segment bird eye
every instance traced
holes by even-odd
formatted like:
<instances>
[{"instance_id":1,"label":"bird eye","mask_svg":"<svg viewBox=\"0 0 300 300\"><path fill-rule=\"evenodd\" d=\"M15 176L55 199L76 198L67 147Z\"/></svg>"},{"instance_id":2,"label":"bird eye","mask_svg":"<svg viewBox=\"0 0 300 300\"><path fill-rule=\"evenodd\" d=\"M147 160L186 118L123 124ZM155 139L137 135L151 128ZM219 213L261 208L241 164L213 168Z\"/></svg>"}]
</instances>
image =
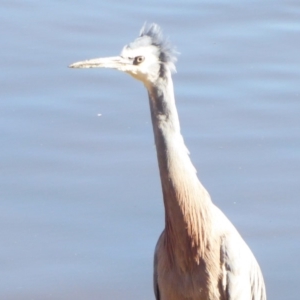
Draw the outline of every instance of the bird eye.
<instances>
[{"instance_id":1,"label":"bird eye","mask_svg":"<svg viewBox=\"0 0 300 300\"><path fill-rule=\"evenodd\" d=\"M134 58L133 64L136 65L137 65L143 62L144 61L144 57L142 56L138 56Z\"/></svg>"}]
</instances>

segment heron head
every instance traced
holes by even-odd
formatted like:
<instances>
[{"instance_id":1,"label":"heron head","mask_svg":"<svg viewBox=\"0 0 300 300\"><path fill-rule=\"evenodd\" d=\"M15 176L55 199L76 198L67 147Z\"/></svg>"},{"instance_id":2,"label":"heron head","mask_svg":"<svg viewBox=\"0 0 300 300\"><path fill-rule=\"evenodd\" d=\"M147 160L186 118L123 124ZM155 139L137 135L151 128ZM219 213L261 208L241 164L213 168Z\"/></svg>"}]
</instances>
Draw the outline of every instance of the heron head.
<instances>
[{"instance_id":1,"label":"heron head","mask_svg":"<svg viewBox=\"0 0 300 300\"><path fill-rule=\"evenodd\" d=\"M113 68L128 73L136 79L140 80L146 84L150 82L155 82L160 77L165 77L167 72L175 72L176 52L171 46L167 40L163 39L162 33L160 27L155 24L148 25L150 26L144 25L140 32L140 36L134 41L124 47L120 55L113 57L99 58L78 62L70 65L71 68Z\"/></svg>"}]
</instances>

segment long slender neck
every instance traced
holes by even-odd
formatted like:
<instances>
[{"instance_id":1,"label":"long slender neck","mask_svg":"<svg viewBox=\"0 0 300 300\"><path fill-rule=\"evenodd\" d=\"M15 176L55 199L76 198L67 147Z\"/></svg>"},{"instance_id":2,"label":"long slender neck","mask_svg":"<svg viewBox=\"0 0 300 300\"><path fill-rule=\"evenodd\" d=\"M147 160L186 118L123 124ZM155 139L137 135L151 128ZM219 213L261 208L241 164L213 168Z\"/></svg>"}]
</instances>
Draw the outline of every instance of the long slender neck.
<instances>
[{"instance_id":1,"label":"long slender neck","mask_svg":"<svg viewBox=\"0 0 300 300\"><path fill-rule=\"evenodd\" d=\"M192 259L198 262L205 251L209 237L211 227L209 222L209 218L211 202L209 195L199 181L194 167L189 157L189 152L185 145L180 130L178 115L175 104L173 85L169 71L164 78L159 78L155 84L146 85L148 92L156 147L164 201L165 211L165 237L167 246L171 256L183 256L186 261Z\"/></svg>"}]
</instances>

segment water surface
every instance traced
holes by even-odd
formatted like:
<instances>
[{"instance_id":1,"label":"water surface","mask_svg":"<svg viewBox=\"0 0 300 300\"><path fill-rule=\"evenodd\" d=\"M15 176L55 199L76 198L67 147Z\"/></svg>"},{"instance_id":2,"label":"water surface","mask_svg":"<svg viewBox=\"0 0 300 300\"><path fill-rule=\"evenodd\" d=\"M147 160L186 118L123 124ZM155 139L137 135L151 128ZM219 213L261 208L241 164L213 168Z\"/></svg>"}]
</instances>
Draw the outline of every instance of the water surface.
<instances>
[{"instance_id":1,"label":"water surface","mask_svg":"<svg viewBox=\"0 0 300 300\"><path fill-rule=\"evenodd\" d=\"M0 298L9 300L28 299L154 299L152 288L152 259L155 243L164 225L162 200L147 95L143 85L128 76L112 70L69 70L66 65L79 60L118 54L124 45L134 39L145 21L154 21L161 25L180 53L174 85L183 134L200 178L209 191L213 200L233 222L253 251L263 270L269 299L298 299L300 216L299 204L300 146L300 90L299 86L300 64L300 7L297 1L253 1L245 4L238 1L159 1L132 3L120 1L109 2L90 0L83 3L32 0L28 1L3 1L0 20L2 36L0 62L1 67L0 112L1 143L0 152L0 235L2 243L0 250Z\"/></svg>"}]
</instances>

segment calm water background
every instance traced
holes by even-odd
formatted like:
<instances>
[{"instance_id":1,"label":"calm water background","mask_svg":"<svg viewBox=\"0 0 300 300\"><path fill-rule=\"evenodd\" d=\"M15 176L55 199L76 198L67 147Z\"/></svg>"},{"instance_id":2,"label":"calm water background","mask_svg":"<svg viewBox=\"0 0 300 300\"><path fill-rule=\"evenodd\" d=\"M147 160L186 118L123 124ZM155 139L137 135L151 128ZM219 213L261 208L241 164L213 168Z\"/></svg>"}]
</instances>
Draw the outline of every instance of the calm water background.
<instances>
[{"instance_id":1,"label":"calm water background","mask_svg":"<svg viewBox=\"0 0 300 300\"><path fill-rule=\"evenodd\" d=\"M0 165L0 299L12 300L25 299L154 299L152 288L152 258L155 244L164 224L160 185L146 91L142 84L123 74L112 70L73 70L66 68L70 63L84 59L118 54L123 46L135 38L144 21L159 23L181 53L174 78L176 96L183 134L200 178L209 191L214 201L234 223L255 254L264 273L269 299L299 299L300 257L300 207L299 203L300 185L300 1L197 1L112 1L10 1L1 1L0 20L1 41L0 60L0 126L1 130Z\"/></svg>"}]
</instances>

